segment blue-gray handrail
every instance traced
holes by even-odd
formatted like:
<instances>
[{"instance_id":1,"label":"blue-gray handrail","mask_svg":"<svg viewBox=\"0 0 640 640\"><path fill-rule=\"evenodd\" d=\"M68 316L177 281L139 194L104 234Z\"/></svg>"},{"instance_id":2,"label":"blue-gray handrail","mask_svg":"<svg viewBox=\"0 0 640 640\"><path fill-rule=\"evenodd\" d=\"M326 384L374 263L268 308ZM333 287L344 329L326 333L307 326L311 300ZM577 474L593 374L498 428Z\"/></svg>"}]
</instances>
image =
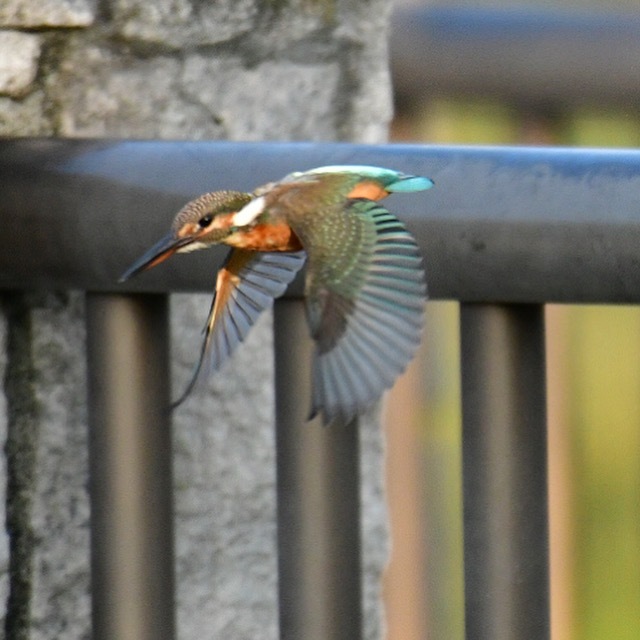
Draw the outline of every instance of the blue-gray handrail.
<instances>
[{"instance_id":1,"label":"blue-gray handrail","mask_svg":"<svg viewBox=\"0 0 640 640\"><path fill-rule=\"evenodd\" d=\"M158 410L167 400L166 294L177 291L210 291L221 252L182 258L123 285L115 282L125 266L164 231L183 201L204 191L221 188L250 189L294 170L329 164L375 164L432 177L437 184L430 192L390 198L389 207L409 224L424 253L431 297L461 300L466 614L468 638L514 637L540 640L548 635L549 610L543 307L544 302L640 302L640 153L634 151L286 143L169 142L22 139L0 141L0 222L0 289L86 289L87 307L92 475L94 638L169 640L173 638L170 473L168 415ZM286 393L288 381L308 377L310 363L298 284L276 310L276 405L281 638L286 639L353 640L361 634L358 525L358 455L354 430L315 430L305 424L306 400ZM131 507L126 498L130 486L157 496L157 510L148 511L151 501ZM126 456L121 443L125 436L141 455ZM123 580L138 589L139 598L124 597ZM292 335L297 336L295 349L277 349ZM134 387L125 383L134 367L137 373ZM110 349L110 341L127 347Z\"/></svg>"},{"instance_id":2,"label":"blue-gray handrail","mask_svg":"<svg viewBox=\"0 0 640 640\"><path fill-rule=\"evenodd\" d=\"M640 302L637 249L640 243L640 152L627 150L587 150L528 147L473 147L401 145L371 146L350 144L41 140L0 140L0 176L3 193L0 204L3 232L0 236L0 288L78 289L118 292L210 291L216 264L225 252L185 257L124 284L116 283L123 268L166 230L177 208L194 195L221 188L248 190L291 172L325 164L374 164L432 177L437 185L425 193L394 197L386 203L412 228L424 252L431 298L470 301L515 302Z\"/></svg>"}]
</instances>

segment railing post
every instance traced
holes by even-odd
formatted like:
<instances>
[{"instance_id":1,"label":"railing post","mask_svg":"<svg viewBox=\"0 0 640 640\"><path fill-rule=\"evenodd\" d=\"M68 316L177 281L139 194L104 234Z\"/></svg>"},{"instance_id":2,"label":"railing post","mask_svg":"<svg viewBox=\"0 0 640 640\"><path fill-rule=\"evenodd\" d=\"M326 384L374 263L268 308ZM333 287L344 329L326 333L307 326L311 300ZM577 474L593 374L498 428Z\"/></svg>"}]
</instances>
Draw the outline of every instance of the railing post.
<instances>
[{"instance_id":1,"label":"railing post","mask_svg":"<svg viewBox=\"0 0 640 640\"><path fill-rule=\"evenodd\" d=\"M88 293L86 299L90 437L91 551L93 621L93 640L172 640L174 636L174 575L171 440L168 406L169 402L167 305L166 295L116 295Z\"/></svg>"},{"instance_id":2,"label":"railing post","mask_svg":"<svg viewBox=\"0 0 640 640\"><path fill-rule=\"evenodd\" d=\"M464 535L466 637L471 640L543 640L549 637L549 587L544 326L542 305L517 305L461 304L461 344L462 368Z\"/></svg>"},{"instance_id":3,"label":"railing post","mask_svg":"<svg viewBox=\"0 0 640 640\"><path fill-rule=\"evenodd\" d=\"M322 426L317 420L307 424L311 363L311 344L305 319L303 302L299 300L278 300L275 307L275 317L277 465L280 634L281 640L358 640L361 636L361 610L362 606L359 501L359 437L357 423Z\"/></svg>"}]
</instances>

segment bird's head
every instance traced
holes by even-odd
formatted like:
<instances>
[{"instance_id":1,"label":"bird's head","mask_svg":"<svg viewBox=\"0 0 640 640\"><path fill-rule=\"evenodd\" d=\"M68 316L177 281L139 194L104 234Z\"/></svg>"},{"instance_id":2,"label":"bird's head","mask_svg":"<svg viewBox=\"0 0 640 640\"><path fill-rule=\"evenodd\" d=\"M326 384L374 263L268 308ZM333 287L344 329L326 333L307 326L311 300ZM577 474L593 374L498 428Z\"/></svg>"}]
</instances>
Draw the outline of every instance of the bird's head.
<instances>
[{"instance_id":1,"label":"bird's head","mask_svg":"<svg viewBox=\"0 0 640 640\"><path fill-rule=\"evenodd\" d=\"M178 213L174 219L169 233L154 245L129 267L118 281L124 282L142 271L149 269L159 264L176 253L183 253L208 247L214 244L222 242L237 229L233 225L233 216L253 199L250 194L232 191L218 191L204 194L186 204Z\"/></svg>"}]
</instances>

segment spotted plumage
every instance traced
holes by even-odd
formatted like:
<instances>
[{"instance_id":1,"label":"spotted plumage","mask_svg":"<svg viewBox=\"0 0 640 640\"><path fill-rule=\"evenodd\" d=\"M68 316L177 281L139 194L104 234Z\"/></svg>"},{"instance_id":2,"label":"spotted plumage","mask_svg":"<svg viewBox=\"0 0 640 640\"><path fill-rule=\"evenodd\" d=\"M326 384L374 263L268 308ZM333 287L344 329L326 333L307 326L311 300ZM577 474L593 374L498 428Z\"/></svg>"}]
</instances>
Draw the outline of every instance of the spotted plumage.
<instances>
[{"instance_id":1,"label":"spotted plumage","mask_svg":"<svg viewBox=\"0 0 640 640\"><path fill-rule=\"evenodd\" d=\"M306 260L305 300L311 335L315 342L311 415L321 414L324 422L349 421L374 402L405 368L420 342L427 285L417 244L400 221L376 202L390 193L420 191L433 185L427 178L405 175L391 170L364 166L331 166L291 174L280 181L259 187L252 195L229 191L206 194L186 205L175 218L170 234L156 245L123 275L124 280L173 254L224 242L234 248L218 276L196 375L179 402L190 392L202 365L217 370L247 334L260 313L285 291Z\"/></svg>"}]
</instances>

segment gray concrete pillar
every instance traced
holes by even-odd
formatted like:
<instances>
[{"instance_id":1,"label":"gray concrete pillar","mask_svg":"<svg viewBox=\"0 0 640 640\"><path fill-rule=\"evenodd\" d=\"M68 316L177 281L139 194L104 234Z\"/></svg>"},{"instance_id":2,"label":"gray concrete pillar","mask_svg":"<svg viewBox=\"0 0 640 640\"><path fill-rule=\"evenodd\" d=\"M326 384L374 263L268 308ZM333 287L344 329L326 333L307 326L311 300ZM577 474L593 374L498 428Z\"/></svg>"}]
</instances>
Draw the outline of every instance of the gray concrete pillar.
<instances>
[{"instance_id":1,"label":"gray concrete pillar","mask_svg":"<svg viewBox=\"0 0 640 640\"><path fill-rule=\"evenodd\" d=\"M91 0L8 1L0 6L0 135L11 136L107 137L253 140L341 140L383 142L391 111L386 47L388 0L224 0L206 3L189 0L107 0L98 3ZM1 509L7 508L8 529L0 534L0 607L8 640L52 640L90 637L86 376L83 296L77 292L46 293L0 294L0 436L5 443L5 455L0 457ZM273 376L271 317L266 315L228 366L174 414L177 616L178 638L273 639L278 637ZM377 420L364 420L362 425L365 638L381 637L379 578L387 554L382 477L382 443ZM184 386L194 364L209 297L180 295L173 298L171 319L174 396ZM172 213L162 211L151 221L161 235Z\"/></svg>"}]
</instances>

